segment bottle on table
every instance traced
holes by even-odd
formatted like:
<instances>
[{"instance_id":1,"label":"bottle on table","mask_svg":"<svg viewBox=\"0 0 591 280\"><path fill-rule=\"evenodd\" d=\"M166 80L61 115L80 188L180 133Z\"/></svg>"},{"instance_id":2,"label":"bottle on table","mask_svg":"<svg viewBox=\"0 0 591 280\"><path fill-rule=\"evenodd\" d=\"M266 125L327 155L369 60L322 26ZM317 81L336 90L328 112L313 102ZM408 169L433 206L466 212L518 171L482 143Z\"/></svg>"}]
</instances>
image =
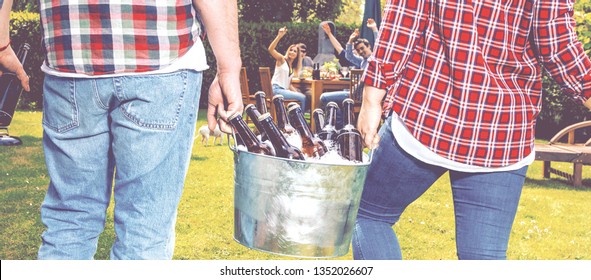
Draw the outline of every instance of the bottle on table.
<instances>
[{"instance_id":1,"label":"bottle on table","mask_svg":"<svg viewBox=\"0 0 591 280\"><path fill-rule=\"evenodd\" d=\"M315 63L314 66L312 73L312 76L313 80L320 80L321 76L320 78L320 68L319 63Z\"/></svg>"},{"instance_id":2,"label":"bottle on table","mask_svg":"<svg viewBox=\"0 0 591 280\"><path fill-rule=\"evenodd\" d=\"M301 108L298 104L292 105L294 106L289 106L288 113L289 119L294 128L298 131L302 141L302 146L301 150L307 157L320 158L329 151L323 141L314 135L306 121Z\"/></svg>"},{"instance_id":3,"label":"bottle on table","mask_svg":"<svg viewBox=\"0 0 591 280\"><path fill-rule=\"evenodd\" d=\"M249 152L273 156L275 155L273 152L272 148L268 146L268 144L260 141L249 127L242 117L240 113L237 112L228 119L229 122L233 127L238 137L240 137L242 144L246 147Z\"/></svg>"},{"instance_id":4,"label":"bottle on table","mask_svg":"<svg viewBox=\"0 0 591 280\"><path fill-rule=\"evenodd\" d=\"M336 141L339 153L342 157L351 161L358 162L363 162L363 156L362 152L363 148L363 142L362 137L360 133L355 127L355 119L353 109L354 105L354 101L348 98L343 101L343 110L344 124L342 129L340 129Z\"/></svg>"},{"instance_id":5,"label":"bottle on table","mask_svg":"<svg viewBox=\"0 0 591 280\"><path fill-rule=\"evenodd\" d=\"M305 160L304 154L300 150L288 143L287 139L285 137L273 121L271 116L268 112L260 116L258 120L263 128L274 148L276 156L283 158L301 160Z\"/></svg>"}]
</instances>

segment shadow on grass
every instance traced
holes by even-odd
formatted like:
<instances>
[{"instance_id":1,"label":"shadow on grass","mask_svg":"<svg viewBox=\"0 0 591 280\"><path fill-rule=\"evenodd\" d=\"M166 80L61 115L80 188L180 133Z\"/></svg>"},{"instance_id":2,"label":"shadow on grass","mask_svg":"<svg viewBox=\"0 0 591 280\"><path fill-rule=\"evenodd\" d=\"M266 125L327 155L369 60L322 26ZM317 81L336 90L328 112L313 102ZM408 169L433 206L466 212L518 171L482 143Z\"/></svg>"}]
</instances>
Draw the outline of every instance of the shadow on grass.
<instances>
[{"instance_id":1,"label":"shadow on grass","mask_svg":"<svg viewBox=\"0 0 591 280\"><path fill-rule=\"evenodd\" d=\"M209 157L202 157L193 155L192 157L191 155L191 161L205 161L209 159Z\"/></svg>"},{"instance_id":2,"label":"shadow on grass","mask_svg":"<svg viewBox=\"0 0 591 280\"><path fill-rule=\"evenodd\" d=\"M567 180L559 178L540 179L536 179L526 178L525 185L534 188L556 189L561 190L574 190L587 191L591 191L591 179L583 179L583 187L575 187L570 184Z\"/></svg>"}]
</instances>

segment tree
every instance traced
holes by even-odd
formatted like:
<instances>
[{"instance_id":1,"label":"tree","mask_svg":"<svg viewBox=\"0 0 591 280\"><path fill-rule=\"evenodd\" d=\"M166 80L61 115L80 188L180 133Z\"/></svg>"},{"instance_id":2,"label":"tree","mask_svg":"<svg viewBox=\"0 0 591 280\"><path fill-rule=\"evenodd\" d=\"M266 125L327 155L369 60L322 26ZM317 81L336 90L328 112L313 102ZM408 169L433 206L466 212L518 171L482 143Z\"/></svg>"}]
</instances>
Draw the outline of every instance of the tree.
<instances>
[{"instance_id":1,"label":"tree","mask_svg":"<svg viewBox=\"0 0 591 280\"><path fill-rule=\"evenodd\" d=\"M250 22L261 22L265 21L274 22L286 22L295 21L306 22L314 20L335 20L341 11L343 0L283 0L279 1L275 0L239 0L239 12L242 20Z\"/></svg>"},{"instance_id":2,"label":"tree","mask_svg":"<svg viewBox=\"0 0 591 280\"><path fill-rule=\"evenodd\" d=\"M279 1L275 0L239 0L238 2L240 15L242 20L250 22L261 22L265 21L276 22L290 22L294 13L294 0L283 0Z\"/></svg>"}]
</instances>

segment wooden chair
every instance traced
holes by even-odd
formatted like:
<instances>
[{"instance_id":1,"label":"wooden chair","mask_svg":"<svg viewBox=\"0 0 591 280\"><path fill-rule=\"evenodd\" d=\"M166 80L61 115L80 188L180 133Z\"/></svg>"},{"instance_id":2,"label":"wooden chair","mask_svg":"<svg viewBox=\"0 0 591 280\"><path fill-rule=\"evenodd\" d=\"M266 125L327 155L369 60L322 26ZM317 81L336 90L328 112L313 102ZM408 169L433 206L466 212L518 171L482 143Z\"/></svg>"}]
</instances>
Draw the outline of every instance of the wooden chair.
<instances>
[{"instance_id":1,"label":"wooden chair","mask_svg":"<svg viewBox=\"0 0 591 280\"><path fill-rule=\"evenodd\" d=\"M364 69L352 69L350 73L350 83L351 81L350 90L350 98L354 100L355 104L354 109L354 114L358 115L360 110L363 97L363 90L364 84L362 80L361 81Z\"/></svg>"},{"instance_id":2,"label":"wooden chair","mask_svg":"<svg viewBox=\"0 0 591 280\"><path fill-rule=\"evenodd\" d=\"M582 187L582 175L583 165L591 165L591 138L584 143L575 143L575 130L584 128L591 127L591 121L585 121L568 126L560 131L546 144L535 144L536 156L536 160L540 160L544 161L544 178L550 178L550 174L555 174L565 178L576 187ZM573 173L571 174L552 168L551 161L573 163ZM559 143L560 140L567 135L567 143Z\"/></svg>"},{"instance_id":3,"label":"wooden chair","mask_svg":"<svg viewBox=\"0 0 591 280\"><path fill-rule=\"evenodd\" d=\"M254 98L254 94L250 94L248 83L248 81L247 72L245 67L241 67L240 78L240 84L243 101L243 102L245 106L249 104L254 104L255 100Z\"/></svg>"},{"instance_id":4,"label":"wooden chair","mask_svg":"<svg viewBox=\"0 0 591 280\"><path fill-rule=\"evenodd\" d=\"M276 120L275 109L272 103L272 99L274 95L273 92L270 67L259 67L259 71L262 91L265 93L267 101L268 109L271 113L274 120ZM287 104L291 102L297 102L301 107L301 102L295 99L289 99L285 98L284 101L285 106L287 107Z\"/></svg>"}]
</instances>

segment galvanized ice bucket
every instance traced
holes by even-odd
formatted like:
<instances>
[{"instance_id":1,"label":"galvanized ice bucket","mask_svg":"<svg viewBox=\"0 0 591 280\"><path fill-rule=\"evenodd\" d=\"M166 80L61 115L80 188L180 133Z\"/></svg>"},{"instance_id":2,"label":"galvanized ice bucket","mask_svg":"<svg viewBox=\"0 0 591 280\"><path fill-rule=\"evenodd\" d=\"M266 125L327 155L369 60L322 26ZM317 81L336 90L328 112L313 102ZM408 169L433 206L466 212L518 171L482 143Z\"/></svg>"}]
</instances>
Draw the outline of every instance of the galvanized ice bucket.
<instances>
[{"instance_id":1,"label":"galvanized ice bucket","mask_svg":"<svg viewBox=\"0 0 591 280\"><path fill-rule=\"evenodd\" d=\"M234 239L241 244L250 248L275 254L298 257L323 258L344 256L348 252L361 195L369 163L350 165L335 165L286 159L255 154L231 148L234 152L235 173L234 200Z\"/></svg>"}]
</instances>

